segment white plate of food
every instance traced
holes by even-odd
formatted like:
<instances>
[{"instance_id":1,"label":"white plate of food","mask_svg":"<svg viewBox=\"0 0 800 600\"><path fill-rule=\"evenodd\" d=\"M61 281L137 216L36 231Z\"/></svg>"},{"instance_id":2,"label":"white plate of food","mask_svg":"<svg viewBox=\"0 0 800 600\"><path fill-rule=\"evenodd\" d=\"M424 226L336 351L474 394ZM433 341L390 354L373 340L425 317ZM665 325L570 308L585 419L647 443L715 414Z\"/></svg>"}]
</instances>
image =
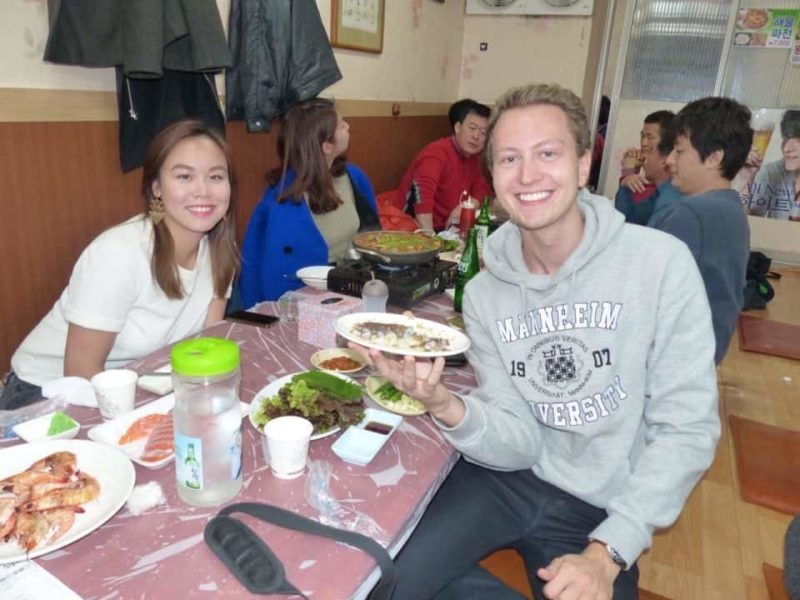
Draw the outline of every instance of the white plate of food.
<instances>
[{"instance_id":1,"label":"white plate of food","mask_svg":"<svg viewBox=\"0 0 800 600\"><path fill-rule=\"evenodd\" d=\"M172 411L175 401L175 394L169 394L139 407L132 411L88 430L87 435L90 439L120 449L133 461L146 468L157 469L169 464L174 459L174 436ZM248 411L248 404L241 403L243 415Z\"/></svg>"},{"instance_id":2,"label":"white plate of food","mask_svg":"<svg viewBox=\"0 0 800 600\"><path fill-rule=\"evenodd\" d=\"M425 414L427 411L424 405L418 400L410 396L399 390L385 378L378 376L372 375L367 377L365 384L365 388L369 397L382 407L389 411L406 416L413 416Z\"/></svg>"},{"instance_id":3,"label":"white plate of food","mask_svg":"<svg viewBox=\"0 0 800 600\"><path fill-rule=\"evenodd\" d=\"M470 339L462 332L440 323L416 317L387 313L352 313L338 318L335 324L336 331L343 337L360 345L390 353L423 357L449 356L465 352L470 346Z\"/></svg>"},{"instance_id":4,"label":"white plate of food","mask_svg":"<svg viewBox=\"0 0 800 600\"><path fill-rule=\"evenodd\" d=\"M358 372L366 366L367 362L358 352L348 348L330 348L317 351L311 357L311 363L316 369L332 373L337 373L348 374Z\"/></svg>"},{"instance_id":5,"label":"white plate of food","mask_svg":"<svg viewBox=\"0 0 800 600\"><path fill-rule=\"evenodd\" d=\"M59 487L33 501L19 503L26 510L13 510L12 502L18 502L17 492L4 492L0 496L0 565L38 557L63 547L89 534L110 519L127 501L135 482L135 470L129 459L122 452L88 440L56 440L30 444L21 444L0 450L0 482L26 471L38 462L35 478L43 484ZM2 531L9 526L9 505L15 520L10 531ZM20 484L15 488L25 494L25 487ZM9 534L9 541L1 542ZM47 508L47 513L36 511ZM77 505L83 512L75 511ZM25 478L30 481L31 473Z\"/></svg>"},{"instance_id":6,"label":"white plate of food","mask_svg":"<svg viewBox=\"0 0 800 600\"><path fill-rule=\"evenodd\" d=\"M318 440L334 434L340 430L339 415L335 414L329 418L324 414L317 418L310 417L299 410L290 408L284 403L277 404L275 409L267 410L267 402L279 395L281 389L292 384L296 376L313 374L312 377L322 380L330 377L345 381L346 385L342 389L347 390L348 398L334 393L330 394L338 405L344 404L353 406L352 411L348 411L348 415L352 412L352 423L359 423L363 417L363 388L351 378L341 374L321 371L306 371L298 373L289 374L274 381L263 388L256 394L252 403L249 417L252 425L259 431L263 431L264 424L271 418L287 415L294 415L308 418L314 425L314 432L310 440ZM308 396L314 403L323 396L319 393L315 396ZM331 419L335 424L330 424Z\"/></svg>"}]
</instances>

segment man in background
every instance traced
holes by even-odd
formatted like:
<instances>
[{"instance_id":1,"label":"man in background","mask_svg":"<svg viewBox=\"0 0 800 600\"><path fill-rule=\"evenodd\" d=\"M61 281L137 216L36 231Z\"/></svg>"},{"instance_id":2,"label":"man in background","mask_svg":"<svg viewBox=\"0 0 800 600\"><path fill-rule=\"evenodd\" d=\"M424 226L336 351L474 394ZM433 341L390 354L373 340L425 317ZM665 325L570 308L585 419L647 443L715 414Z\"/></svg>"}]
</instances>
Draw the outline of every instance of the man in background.
<instances>
[{"instance_id":1,"label":"man in background","mask_svg":"<svg viewBox=\"0 0 800 600\"><path fill-rule=\"evenodd\" d=\"M627 222L642 225L646 225L654 209L653 195L658 185L670 177L666 167L659 169L658 160L652 161L650 175L644 170L644 163L650 153L656 150L675 116L671 111L661 110L645 116L643 127L640 134L640 147L626 150L623 157L620 186L615 198L615 207L624 214ZM655 176L659 181L650 178Z\"/></svg>"},{"instance_id":2,"label":"man in background","mask_svg":"<svg viewBox=\"0 0 800 600\"><path fill-rule=\"evenodd\" d=\"M675 201L682 197L681 192L672 185L670 172L667 160L674 146L674 133L669 129L664 132L657 147L650 151L645 157L643 165L643 171L646 177L656 185L656 189L652 196L644 203L650 205L651 214L646 224L651 226L662 212Z\"/></svg>"},{"instance_id":3,"label":"man in background","mask_svg":"<svg viewBox=\"0 0 800 600\"><path fill-rule=\"evenodd\" d=\"M463 99L452 105L449 114L454 135L434 141L421 150L403 176L399 189L399 195L407 212L415 217L421 228L439 231L447 228L452 221L459 218L461 195L465 192L479 201L485 196L490 194L490 187L481 169L480 155L484 148L490 108L471 99Z\"/></svg>"},{"instance_id":4,"label":"man in background","mask_svg":"<svg viewBox=\"0 0 800 600\"><path fill-rule=\"evenodd\" d=\"M651 226L676 236L689 246L701 272L711 308L716 343L715 362L719 364L725 354L742 306L747 262L749 254L749 228L739 194L731 188L731 182L745 163L752 144L753 131L750 126L750 110L730 98L709 97L690 103L679 112L671 126L676 140L667 160L672 176L672 183L685 197L673 202L652 221Z\"/></svg>"}]
</instances>

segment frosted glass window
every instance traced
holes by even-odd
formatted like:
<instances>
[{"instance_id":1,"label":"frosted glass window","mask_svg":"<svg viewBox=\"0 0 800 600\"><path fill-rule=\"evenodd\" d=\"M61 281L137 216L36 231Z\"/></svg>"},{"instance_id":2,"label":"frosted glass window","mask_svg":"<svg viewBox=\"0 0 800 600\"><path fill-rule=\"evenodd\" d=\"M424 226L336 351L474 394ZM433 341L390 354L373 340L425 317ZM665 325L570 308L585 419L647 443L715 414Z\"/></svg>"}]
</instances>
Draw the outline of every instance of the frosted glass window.
<instances>
[{"instance_id":1,"label":"frosted glass window","mask_svg":"<svg viewBox=\"0 0 800 600\"><path fill-rule=\"evenodd\" d=\"M624 99L686 102L705 96L713 95L729 19L733 5L732 0L635 0L635 4L621 95Z\"/></svg>"},{"instance_id":2,"label":"frosted glass window","mask_svg":"<svg viewBox=\"0 0 800 600\"><path fill-rule=\"evenodd\" d=\"M800 67L790 64L790 49L731 47L726 65L722 89L723 94L733 97L751 107L786 108L800 108ZM751 0L740 2L739 8L798 8L797 0Z\"/></svg>"}]
</instances>

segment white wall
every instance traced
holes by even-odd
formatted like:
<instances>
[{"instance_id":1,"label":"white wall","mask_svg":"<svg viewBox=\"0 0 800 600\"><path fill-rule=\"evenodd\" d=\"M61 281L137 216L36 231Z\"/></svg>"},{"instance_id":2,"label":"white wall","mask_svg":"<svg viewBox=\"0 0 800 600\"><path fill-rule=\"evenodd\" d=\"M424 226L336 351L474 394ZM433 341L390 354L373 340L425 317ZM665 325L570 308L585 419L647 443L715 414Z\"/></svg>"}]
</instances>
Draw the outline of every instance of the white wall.
<instances>
[{"instance_id":1,"label":"white wall","mask_svg":"<svg viewBox=\"0 0 800 600\"><path fill-rule=\"evenodd\" d=\"M426 0L385 0L384 43L383 52L379 55L350 50L334 48L337 61L344 76L342 80L330 88L329 92L338 98L430 102L452 102L457 98L459 81L464 20L463 2L450 0L443 4ZM316 0L327 29L330 25L330 0Z\"/></svg>"},{"instance_id":2,"label":"white wall","mask_svg":"<svg viewBox=\"0 0 800 600\"><path fill-rule=\"evenodd\" d=\"M94 69L52 65L44 62L42 58L48 33L47 8L47 0L0 0L0 21L3 25L5 32L0 38L0 88L22 88L106 91L115 89L115 75L113 69Z\"/></svg>"},{"instance_id":3,"label":"white wall","mask_svg":"<svg viewBox=\"0 0 800 600\"><path fill-rule=\"evenodd\" d=\"M426 0L398 1L386 2L383 54L379 55L336 48L335 54L344 78L326 92L340 98L437 102L451 102L458 96L464 16L463 3L452 0L443 4ZM115 78L113 68L95 69L47 64L42 59L48 32L46 0L0 0L0 21L6 25L6 34L0 37L0 88L18 88L109 91L115 90ZM330 27L331 0L316 0L327 31ZM227 28L230 0L217 0L223 22Z\"/></svg>"},{"instance_id":4,"label":"white wall","mask_svg":"<svg viewBox=\"0 0 800 600\"><path fill-rule=\"evenodd\" d=\"M575 17L549 16L535 17L513 16L470 16L465 17L464 42L461 63L460 97L470 97L492 104L500 94L512 87L534 82L557 83L581 95L592 23L592 17ZM488 49L484 52L479 50L480 42L488 42Z\"/></svg>"}]
</instances>

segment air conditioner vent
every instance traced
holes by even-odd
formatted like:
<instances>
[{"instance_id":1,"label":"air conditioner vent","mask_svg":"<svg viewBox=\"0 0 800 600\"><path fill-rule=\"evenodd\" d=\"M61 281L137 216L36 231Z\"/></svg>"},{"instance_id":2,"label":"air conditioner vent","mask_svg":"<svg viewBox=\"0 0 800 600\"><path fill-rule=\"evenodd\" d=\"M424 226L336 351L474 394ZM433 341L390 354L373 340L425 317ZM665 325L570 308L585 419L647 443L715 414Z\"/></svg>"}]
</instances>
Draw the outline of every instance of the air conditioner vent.
<instances>
[{"instance_id":1,"label":"air conditioner vent","mask_svg":"<svg viewBox=\"0 0 800 600\"><path fill-rule=\"evenodd\" d=\"M594 0L466 0L466 14L503 16L504 15L550 15L573 16L585 16L592 15Z\"/></svg>"}]
</instances>

